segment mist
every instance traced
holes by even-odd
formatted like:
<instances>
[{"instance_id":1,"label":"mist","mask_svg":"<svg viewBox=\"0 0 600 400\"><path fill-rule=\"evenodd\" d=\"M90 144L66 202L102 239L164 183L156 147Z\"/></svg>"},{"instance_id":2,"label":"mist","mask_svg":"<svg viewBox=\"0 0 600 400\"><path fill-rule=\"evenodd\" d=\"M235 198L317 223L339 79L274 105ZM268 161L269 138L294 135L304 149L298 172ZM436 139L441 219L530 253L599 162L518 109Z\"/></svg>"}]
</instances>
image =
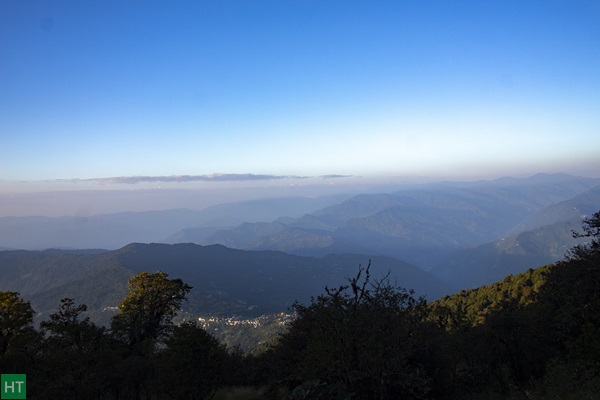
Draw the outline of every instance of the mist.
<instances>
[{"instance_id":1,"label":"mist","mask_svg":"<svg viewBox=\"0 0 600 400\"><path fill-rule=\"evenodd\" d=\"M71 216L86 217L99 214L123 212L136 212L185 208L195 210L200 210L213 205L257 199L291 197L315 197L337 195L346 193L350 195L365 191L384 190L388 186L395 186L399 182L408 182L409 180L391 179L366 179L358 177L326 176L328 177L284 177L276 179L207 182L203 181L182 182L173 180L155 181L141 181L134 183L123 183L104 180L63 180L39 182L4 182L0 194L0 217L40 216L51 217Z\"/></svg>"}]
</instances>

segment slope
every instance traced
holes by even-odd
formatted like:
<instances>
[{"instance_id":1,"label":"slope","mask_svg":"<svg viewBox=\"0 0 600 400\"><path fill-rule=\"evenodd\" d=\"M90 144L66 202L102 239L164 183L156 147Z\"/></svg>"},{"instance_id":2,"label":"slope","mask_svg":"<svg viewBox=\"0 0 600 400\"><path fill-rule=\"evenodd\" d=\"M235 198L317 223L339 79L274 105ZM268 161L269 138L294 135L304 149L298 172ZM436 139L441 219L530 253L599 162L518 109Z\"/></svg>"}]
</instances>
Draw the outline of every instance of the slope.
<instances>
[{"instance_id":1,"label":"slope","mask_svg":"<svg viewBox=\"0 0 600 400\"><path fill-rule=\"evenodd\" d=\"M534 214L522 227L533 227L532 229L508 236L499 239L473 248L456 251L438 263L429 271L459 288L469 288L491 283L500 279L507 275L522 272L527 268L548 264L562 259L570 248L585 240L573 238L572 232L580 227L582 216L594 214L600 204L600 187L595 187L568 200L551 205Z\"/></svg>"},{"instance_id":2,"label":"slope","mask_svg":"<svg viewBox=\"0 0 600 400\"><path fill-rule=\"evenodd\" d=\"M125 292L128 278L138 272L162 270L173 277L178 277L194 287L184 311L195 315L202 314L235 315L254 317L264 314L285 311L297 300L304 302L327 285L336 285L345 277L354 275L360 264L367 264L370 257L356 254L333 255L322 258L304 257L269 251L246 251L230 249L220 245L202 246L191 244L168 245L164 244L131 244L115 251L89 254L76 254L69 252L0 251L0 290L19 291L26 298L31 299L34 309L44 316L57 307L61 298L70 297L89 306L91 315L98 321L106 322L111 313L105 313L115 308ZM451 292L451 288L430 274L402 261L385 257L372 257L374 277L383 277L389 272L391 279L432 299Z\"/></svg>"}]
</instances>

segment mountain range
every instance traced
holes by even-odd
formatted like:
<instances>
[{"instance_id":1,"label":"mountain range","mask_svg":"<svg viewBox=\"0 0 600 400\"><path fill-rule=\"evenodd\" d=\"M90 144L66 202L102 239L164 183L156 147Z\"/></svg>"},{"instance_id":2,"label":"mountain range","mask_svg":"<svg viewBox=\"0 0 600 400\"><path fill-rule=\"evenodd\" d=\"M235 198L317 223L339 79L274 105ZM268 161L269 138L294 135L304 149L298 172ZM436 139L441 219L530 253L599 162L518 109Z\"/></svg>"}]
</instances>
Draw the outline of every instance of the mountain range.
<instances>
[{"instance_id":1,"label":"mountain range","mask_svg":"<svg viewBox=\"0 0 600 400\"><path fill-rule=\"evenodd\" d=\"M463 182L444 182L406 185L384 192L309 198L302 197L267 199L217 205L197 211L185 209L95 215L87 217L0 217L0 247L6 249L42 250L47 248L72 249L105 249L80 251L52 250L27 253L1 251L4 268L37 265L37 272L21 271L21 278L32 272L36 279L9 279L10 273L0 280L2 288L14 288L26 295L38 296L41 305L57 299L53 293L80 293L78 289L102 275L114 280L116 292L104 291L106 298L98 303L115 305L126 289L126 280L137 271L167 268L170 272L195 281L210 269L193 269L193 263L203 264L207 258L220 267L227 280L242 275L257 288L263 284L245 272L261 276L261 272L243 269L244 259L251 260L258 255L279 260L264 279L273 279L298 299L320 292L322 286L340 281L340 276L331 271L333 265L346 265L342 275L353 276L358 265L380 257L379 266L393 264L393 269L410 265L411 271L428 271L427 278L405 281L403 275L399 280L403 286L416 289L433 297L449 293L454 289L471 288L493 282L507 275L559 260L574 243L571 231L579 229L583 217L600 209L600 179L558 174L540 174L527 178L503 178L491 181ZM209 297L218 298L210 311L247 312L242 309L254 306L262 310L284 311L293 299L277 297L278 289L273 285L274 307L246 293L246 289L226 289L217 272L210 272L208 281L202 280L197 288L204 290L195 301L207 306ZM279 274L295 274L285 269L292 265L311 271L312 282L300 274L296 282L307 287L295 289L279 281ZM153 256L141 256L146 262L121 262L144 245L128 243L156 243L142 253L152 252ZM217 254L237 260L230 271ZM345 264L333 259L360 253ZM419 284L433 277L432 288ZM187 247L179 243L194 243L202 247ZM25 260L44 259L43 263L30 262ZM272 265L265 261L256 261L257 265ZM177 245L171 248L157 243ZM316 274L310 267L320 268Z\"/></svg>"},{"instance_id":2,"label":"mountain range","mask_svg":"<svg viewBox=\"0 0 600 400\"><path fill-rule=\"evenodd\" d=\"M527 179L509 179L459 184L449 183L405 189L391 193L363 194L298 218L279 218L269 223L245 223L233 228L221 229L197 242L191 230L179 238L204 244L222 244L230 247L251 250L278 250L301 255L323 256L327 254L357 251L367 254L381 254L400 259L432 272L458 287L465 288L490 283L508 274L520 272L528 267L541 265L561 259L574 242L570 231L580 227L582 218L600 209L600 181L596 179L558 175L537 175Z\"/></svg>"},{"instance_id":3,"label":"mountain range","mask_svg":"<svg viewBox=\"0 0 600 400\"><path fill-rule=\"evenodd\" d=\"M274 198L215 205L201 210L178 209L138 212L125 212L87 216L46 217L42 216L12 217L0 217L0 247L7 249L43 250L49 248L68 248L72 249L89 248L117 249L133 242L183 242L188 240L175 238L190 227L201 227L211 233L225 227L233 227L245 222L270 221L282 215L299 216L337 202L344 197L336 196L325 196L316 198L298 197Z\"/></svg>"}]
</instances>

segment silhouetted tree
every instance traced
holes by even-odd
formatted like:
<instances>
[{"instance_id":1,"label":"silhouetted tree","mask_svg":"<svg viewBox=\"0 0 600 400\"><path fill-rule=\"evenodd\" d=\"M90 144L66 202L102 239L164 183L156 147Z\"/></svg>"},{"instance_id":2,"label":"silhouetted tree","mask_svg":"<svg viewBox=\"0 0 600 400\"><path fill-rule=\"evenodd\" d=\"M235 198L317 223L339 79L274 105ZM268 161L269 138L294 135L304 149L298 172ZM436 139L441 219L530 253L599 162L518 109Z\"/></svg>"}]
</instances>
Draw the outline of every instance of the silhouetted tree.
<instances>
[{"instance_id":1,"label":"silhouetted tree","mask_svg":"<svg viewBox=\"0 0 600 400\"><path fill-rule=\"evenodd\" d=\"M224 346L216 339L195 323L188 322L175 327L172 336L165 341L166 348L160 353L158 361L162 392L174 399L187 399L196 400L212 398L216 390L225 379L226 367L228 360L228 355Z\"/></svg>"},{"instance_id":2,"label":"silhouetted tree","mask_svg":"<svg viewBox=\"0 0 600 400\"><path fill-rule=\"evenodd\" d=\"M386 281L372 282L368 266L346 284L336 289L325 288L325 293L313 299L308 307L297 303L294 307L298 316L272 350L274 359L283 375L292 378L296 384L311 382L310 390L328 391L351 392L360 398L424 398L431 389L432 377L427 368L435 345L432 336L436 330L433 324L426 322L427 310L424 298L415 298L414 293L397 287Z\"/></svg>"},{"instance_id":3,"label":"silhouetted tree","mask_svg":"<svg viewBox=\"0 0 600 400\"><path fill-rule=\"evenodd\" d=\"M7 291L9 292L0 292L0 356L4 356L8 352L22 339L24 335L30 332L33 328L32 324L34 311L31 307L30 303L23 300L19 297L19 293Z\"/></svg>"},{"instance_id":4,"label":"silhouetted tree","mask_svg":"<svg viewBox=\"0 0 600 400\"><path fill-rule=\"evenodd\" d=\"M116 368L120 371L122 376L117 386L123 396L138 399L151 397L158 389L156 350L157 344L168 338L173 329L173 319L191 288L180 279L169 279L167 274L163 272L152 273L142 272L133 277L129 281L129 294L119 303L119 313L114 316L111 323L111 334L124 345L123 359Z\"/></svg>"},{"instance_id":5,"label":"silhouetted tree","mask_svg":"<svg viewBox=\"0 0 600 400\"><path fill-rule=\"evenodd\" d=\"M600 252L600 210L591 216L583 219L583 233L573 231L573 238L591 238L590 242L577 245L570 249L567 255L567 260L579 260L588 259L596 255Z\"/></svg>"},{"instance_id":6,"label":"silhouetted tree","mask_svg":"<svg viewBox=\"0 0 600 400\"><path fill-rule=\"evenodd\" d=\"M44 370L41 379L45 398L82 398L91 399L104 398L113 378L113 366L117 359L104 328L96 326L87 317L81 320L81 316L87 309L87 305L76 305L73 299L63 298L58 311L50 315L50 319L41 323L40 327L45 336L45 340L39 355Z\"/></svg>"},{"instance_id":7,"label":"silhouetted tree","mask_svg":"<svg viewBox=\"0 0 600 400\"><path fill-rule=\"evenodd\" d=\"M18 293L8 291L6 292L0 292L0 367L3 373L27 373L35 362L35 357L39 346L41 342L41 337L38 332L34 329L32 324L34 312L29 302L20 298Z\"/></svg>"}]
</instances>

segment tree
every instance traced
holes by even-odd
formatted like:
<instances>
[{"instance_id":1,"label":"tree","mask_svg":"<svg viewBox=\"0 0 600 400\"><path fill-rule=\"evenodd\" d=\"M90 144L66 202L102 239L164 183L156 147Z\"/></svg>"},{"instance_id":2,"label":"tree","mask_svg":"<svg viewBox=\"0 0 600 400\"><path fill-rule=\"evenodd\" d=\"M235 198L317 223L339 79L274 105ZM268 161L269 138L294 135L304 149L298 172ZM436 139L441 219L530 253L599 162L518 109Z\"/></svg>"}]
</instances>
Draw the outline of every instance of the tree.
<instances>
[{"instance_id":1,"label":"tree","mask_svg":"<svg viewBox=\"0 0 600 400\"><path fill-rule=\"evenodd\" d=\"M3 356L28 333L33 330L32 324L34 312L29 302L26 302L19 297L19 293L7 291L5 292L0 292L0 356Z\"/></svg>"},{"instance_id":2,"label":"tree","mask_svg":"<svg viewBox=\"0 0 600 400\"><path fill-rule=\"evenodd\" d=\"M435 329L426 319L427 308L424 298L414 298L414 292L399 288L387 281L371 282L368 266L346 284L336 289L325 288L325 294L313 298L309 307L298 304L294 306L298 316L272 350L283 376L295 379L291 386L304 382L304 387L309 384L311 390L317 388L319 392L353 393L357 398L422 398L431 390L431 378L427 366L434 343L431 336Z\"/></svg>"},{"instance_id":3,"label":"tree","mask_svg":"<svg viewBox=\"0 0 600 400\"><path fill-rule=\"evenodd\" d=\"M165 339L173 327L172 320L192 287L186 284L180 279L169 279L167 274L160 271L154 274L146 272L140 273L129 280L129 293L119 304L119 313L113 317L111 325L112 333L126 344L133 353L140 354L154 350L154 345L159 341Z\"/></svg>"},{"instance_id":4,"label":"tree","mask_svg":"<svg viewBox=\"0 0 600 400\"><path fill-rule=\"evenodd\" d=\"M41 335L35 330L32 323L34 312L29 302L24 300L19 297L19 293L7 291L8 292L0 292L0 367L3 373L25 373L34 376L35 361L42 341ZM35 393L35 389L33 386L29 392Z\"/></svg>"},{"instance_id":5,"label":"tree","mask_svg":"<svg viewBox=\"0 0 600 400\"><path fill-rule=\"evenodd\" d=\"M51 398L82 398L91 399L104 397L113 377L111 375L115 358L104 328L96 326L87 317L81 320L81 316L87 309L86 305L75 305L74 299L64 298L57 312L51 314L49 320L41 322L40 327L46 337L40 355L43 367L43 375L38 380L44 392L44 397Z\"/></svg>"},{"instance_id":6,"label":"tree","mask_svg":"<svg viewBox=\"0 0 600 400\"><path fill-rule=\"evenodd\" d=\"M211 398L225 377L225 373L229 356L224 346L216 339L195 323L187 322L175 327L172 336L165 341L166 349L160 353L159 362L161 373L159 374L163 383L163 391L176 399L204 399Z\"/></svg>"},{"instance_id":7,"label":"tree","mask_svg":"<svg viewBox=\"0 0 600 400\"><path fill-rule=\"evenodd\" d=\"M583 219L583 233L573 231L572 233L574 238L591 238L591 241L587 243L577 245L570 249L567 255L567 260L584 260L596 256L600 253L600 210L591 216Z\"/></svg>"},{"instance_id":8,"label":"tree","mask_svg":"<svg viewBox=\"0 0 600 400\"><path fill-rule=\"evenodd\" d=\"M157 370L156 359L156 345L168 338L173 329L173 319L191 288L180 279L169 279L167 274L160 271L156 273L142 272L132 277L129 281L129 293L119 304L119 313L112 318L111 325L111 333L124 347L122 361L114 367L121 374L116 384L121 396L137 399L150 396L157 391L157 381L155 375Z\"/></svg>"},{"instance_id":9,"label":"tree","mask_svg":"<svg viewBox=\"0 0 600 400\"><path fill-rule=\"evenodd\" d=\"M84 303L76 307L74 300L70 298L63 298L58 311L50 315L50 320L41 322L39 327L53 338L64 340L75 346L81 345L82 339L78 337L79 331L79 326L84 325L93 325L87 317L82 321L79 320L80 315L87 311L87 307Z\"/></svg>"}]
</instances>

